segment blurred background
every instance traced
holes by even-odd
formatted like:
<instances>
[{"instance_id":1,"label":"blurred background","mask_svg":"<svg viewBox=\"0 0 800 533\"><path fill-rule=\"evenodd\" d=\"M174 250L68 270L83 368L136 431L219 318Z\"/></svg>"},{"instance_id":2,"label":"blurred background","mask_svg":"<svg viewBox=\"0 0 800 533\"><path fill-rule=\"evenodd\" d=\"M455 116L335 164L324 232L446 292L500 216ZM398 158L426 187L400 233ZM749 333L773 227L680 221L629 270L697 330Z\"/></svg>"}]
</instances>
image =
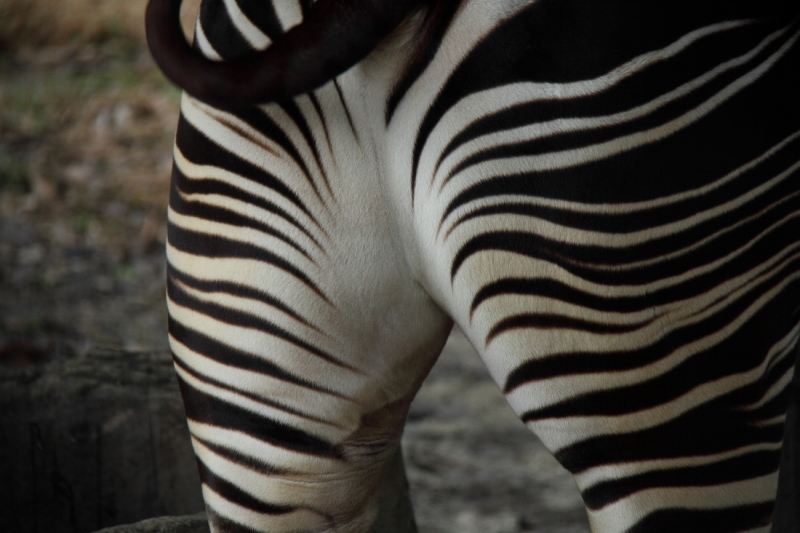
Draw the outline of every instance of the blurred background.
<instances>
[{"instance_id":1,"label":"blurred background","mask_svg":"<svg viewBox=\"0 0 800 533\"><path fill-rule=\"evenodd\" d=\"M179 94L157 71L146 49L143 24L144 0L0 0L0 264L0 352L8 365L8 357L43 359L71 357L98 346L133 350L166 348L165 310L163 305L165 209ZM186 22L193 20L192 8L200 2L187 1Z\"/></svg>"}]
</instances>

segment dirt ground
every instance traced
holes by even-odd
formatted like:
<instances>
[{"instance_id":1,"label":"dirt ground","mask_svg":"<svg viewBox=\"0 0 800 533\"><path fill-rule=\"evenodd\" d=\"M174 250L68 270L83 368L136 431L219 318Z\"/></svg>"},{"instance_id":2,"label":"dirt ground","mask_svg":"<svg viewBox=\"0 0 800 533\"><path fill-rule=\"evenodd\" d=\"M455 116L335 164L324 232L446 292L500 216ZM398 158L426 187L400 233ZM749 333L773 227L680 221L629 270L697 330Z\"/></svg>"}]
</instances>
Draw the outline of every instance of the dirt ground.
<instances>
[{"instance_id":1,"label":"dirt ground","mask_svg":"<svg viewBox=\"0 0 800 533\"><path fill-rule=\"evenodd\" d=\"M0 0L0 365L23 366L76 356L93 349L160 350L166 348L166 313L164 301L164 267L165 209L178 95L157 72L143 44L141 26L144 0L79 0ZM527 530L560 533L588 531L585 514L574 482L512 413L464 337L455 333L413 405L404 439L406 462L420 532L507 533Z\"/></svg>"}]
</instances>

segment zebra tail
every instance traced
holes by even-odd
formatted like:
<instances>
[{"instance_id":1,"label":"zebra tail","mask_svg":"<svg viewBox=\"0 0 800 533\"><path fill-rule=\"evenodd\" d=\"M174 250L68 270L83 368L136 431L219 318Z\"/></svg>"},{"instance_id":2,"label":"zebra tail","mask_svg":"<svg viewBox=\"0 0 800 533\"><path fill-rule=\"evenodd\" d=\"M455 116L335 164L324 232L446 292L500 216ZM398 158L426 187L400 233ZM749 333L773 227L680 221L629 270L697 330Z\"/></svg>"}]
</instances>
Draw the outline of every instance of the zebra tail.
<instances>
[{"instance_id":1,"label":"zebra tail","mask_svg":"<svg viewBox=\"0 0 800 533\"><path fill-rule=\"evenodd\" d=\"M288 99L315 89L349 69L369 54L381 40L396 28L414 8L422 4L424 0L319 0L313 4L305 21L289 30L264 50L241 58L223 62L209 60L189 45L182 31L179 17L182 0L149 0L146 12L146 34L149 48L157 64L171 81L194 97L215 107L226 108L241 107Z\"/></svg>"}]
</instances>

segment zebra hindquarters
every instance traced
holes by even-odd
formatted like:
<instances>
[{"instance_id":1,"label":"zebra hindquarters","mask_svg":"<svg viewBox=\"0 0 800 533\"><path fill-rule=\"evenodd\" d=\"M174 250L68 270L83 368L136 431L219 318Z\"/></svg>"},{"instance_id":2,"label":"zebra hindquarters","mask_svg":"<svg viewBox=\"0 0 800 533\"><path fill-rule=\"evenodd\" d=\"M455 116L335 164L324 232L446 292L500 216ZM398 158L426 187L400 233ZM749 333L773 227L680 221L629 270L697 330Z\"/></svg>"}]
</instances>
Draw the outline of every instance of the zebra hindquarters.
<instances>
[{"instance_id":1,"label":"zebra hindquarters","mask_svg":"<svg viewBox=\"0 0 800 533\"><path fill-rule=\"evenodd\" d=\"M381 479L398 445L409 403L443 346L452 322L404 271L404 261L391 229L369 157L353 157L359 143L347 143L349 125L331 120L326 126L336 142L316 146L319 159L302 160L309 148L298 141L296 149L273 139L297 134L297 118L290 120L285 110L290 103L234 112L221 112L185 97L177 136L169 218L168 253L168 291L170 340L213 532L336 532L366 533L375 517ZM319 90L317 104L330 117L342 107L335 87ZM252 127L272 123L272 139ZM296 104L313 109L306 96Z\"/></svg>"},{"instance_id":2,"label":"zebra hindquarters","mask_svg":"<svg viewBox=\"0 0 800 533\"><path fill-rule=\"evenodd\" d=\"M800 85L795 70L800 61L800 25L791 18L756 20L722 9L692 27L691 11L664 14L662 18L609 21L621 27L590 27L600 35L584 47L585 36L569 29L593 20L586 11L603 12L606 3L580 2L581 9L557 11L576 2L538 2L480 43L459 68L474 77L454 76L445 82L427 121L438 137L425 140L417 169L417 212L440 223L419 233L428 253L439 255L429 273L452 315L477 348L513 409L576 478L595 533L722 532L768 531L773 512L787 400L800 328ZM547 15L565 17L557 40L548 41L526 28L548 30ZM548 61L524 61L529 49ZM625 24L650 25L628 33ZM508 63L507 72L498 65L497 56Z\"/></svg>"},{"instance_id":3,"label":"zebra hindquarters","mask_svg":"<svg viewBox=\"0 0 800 533\"><path fill-rule=\"evenodd\" d=\"M792 207L785 205L783 190L733 223L717 205L691 211L692 221L678 221L624 235L612 243L595 241L604 224L636 227L639 214L564 213L563 226L552 232L549 223L516 224L504 242L499 235L482 242L478 236L464 246L472 248L454 277L455 297L469 299L457 321L473 342L515 412L576 478L595 533L714 532L769 531L777 484L787 400L800 332L800 204L800 170L778 177L793 180ZM741 205L757 199L750 189ZM794 142L794 159L800 152L799 135ZM570 218L582 227L568 227Z\"/></svg>"}]
</instances>

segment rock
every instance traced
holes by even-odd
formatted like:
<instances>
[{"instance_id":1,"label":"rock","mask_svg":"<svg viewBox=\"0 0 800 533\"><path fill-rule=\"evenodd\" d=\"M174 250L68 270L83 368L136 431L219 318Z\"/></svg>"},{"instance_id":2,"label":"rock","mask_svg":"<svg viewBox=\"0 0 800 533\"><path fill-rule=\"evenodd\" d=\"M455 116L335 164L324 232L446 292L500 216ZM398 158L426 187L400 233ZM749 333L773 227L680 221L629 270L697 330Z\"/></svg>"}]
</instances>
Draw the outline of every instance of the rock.
<instances>
[{"instance_id":1,"label":"rock","mask_svg":"<svg viewBox=\"0 0 800 533\"><path fill-rule=\"evenodd\" d=\"M100 530L95 533L209 533L210 530L207 522L205 513L199 513L195 515L179 517L163 517L145 520L135 524L117 526Z\"/></svg>"},{"instance_id":2,"label":"rock","mask_svg":"<svg viewBox=\"0 0 800 533\"><path fill-rule=\"evenodd\" d=\"M169 353L93 352L75 359L16 369L0 368L0 469L3 473L0 489L0 532L83 533L122 523L131 523L155 516L193 514L203 509L196 464L190 444L181 401Z\"/></svg>"}]
</instances>

